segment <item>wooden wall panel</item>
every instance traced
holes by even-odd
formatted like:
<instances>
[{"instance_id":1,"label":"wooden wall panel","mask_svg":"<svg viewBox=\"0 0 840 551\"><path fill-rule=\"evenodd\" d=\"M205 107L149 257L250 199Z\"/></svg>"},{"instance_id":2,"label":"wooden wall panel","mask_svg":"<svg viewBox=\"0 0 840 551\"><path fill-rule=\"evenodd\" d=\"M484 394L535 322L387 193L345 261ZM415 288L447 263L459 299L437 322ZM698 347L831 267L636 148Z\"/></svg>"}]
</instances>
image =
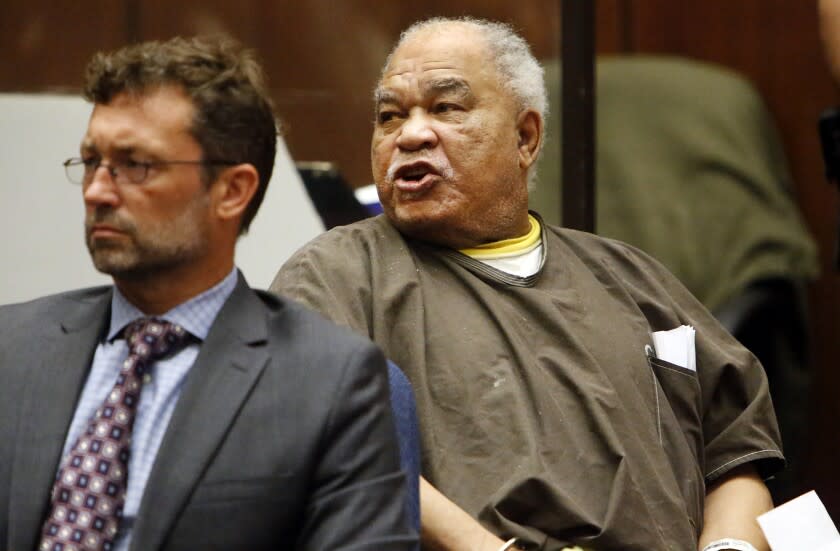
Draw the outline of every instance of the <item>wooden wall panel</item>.
<instances>
[{"instance_id":1,"label":"wooden wall panel","mask_svg":"<svg viewBox=\"0 0 840 551\"><path fill-rule=\"evenodd\" d=\"M41 1L23 0L4 0L0 12L0 91L78 90L81 86L84 67L91 55L100 49L117 47L123 43L127 21L125 3L106 0L88 0L81 2L70 0Z\"/></svg>"},{"instance_id":2,"label":"wooden wall panel","mask_svg":"<svg viewBox=\"0 0 840 551\"><path fill-rule=\"evenodd\" d=\"M595 17L596 33L596 51L600 54L609 54L625 52L630 50L629 38L631 34L629 29L632 0L597 0Z\"/></svg>"},{"instance_id":3,"label":"wooden wall panel","mask_svg":"<svg viewBox=\"0 0 840 551\"><path fill-rule=\"evenodd\" d=\"M266 67L275 91L277 106L284 123L286 140L296 160L316 160L336 162L344 175L356 187L370 182L369 144L372 128L372 109L371 94L383 60L398 29L398 4L349 1L312 0L308 2L266 2L263 9L264 16L261 32L261 50L266 52Z\"/></svg>"},{"instance_id":4,"label":"wooden wall panel","mask_svg":"<svg viewBox=\"0 0 840 551\"><path fill-rule=\"evenodd\" d=\"M253 45L253 39L259 31L262 18L260 0L239 0L232 2L221 0L180 0L174 3L166 0L144 0L136 4L136 19L132 27L132 40L167 39L177 35L218 34L226 34L234 37L246 44Z\"/></svg>"}]
</instances>

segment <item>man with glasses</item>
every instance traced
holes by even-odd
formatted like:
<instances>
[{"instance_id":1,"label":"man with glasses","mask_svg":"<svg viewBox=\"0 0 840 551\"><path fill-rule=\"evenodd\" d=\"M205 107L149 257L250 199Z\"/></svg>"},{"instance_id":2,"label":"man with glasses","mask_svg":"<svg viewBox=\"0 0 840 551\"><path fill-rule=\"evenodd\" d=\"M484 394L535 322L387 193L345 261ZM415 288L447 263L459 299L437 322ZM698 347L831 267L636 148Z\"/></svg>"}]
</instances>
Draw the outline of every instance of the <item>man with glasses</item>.
<instances>
[{"instance_id":1,"label":"man with glasses","mask_svg":"<svg viewBox=\"0 0 840 551\"><path fill-rule=\"evenodd\" d=\"M277 127L260 68L250 53L225 40L175 39L164 43L150 42L95 56L87 68L85 95L95 105L78 156L64 162L69 179L80 185L85 207L85 239L96 269L112 276L115 285L70 292L0 309L0 548L52 550L336 548L413 549L416 543L405 516L405 480L400 470L383 357L373 345L284 300L251 289L234 265L235 244L255 215L272 174Z\"/></svg>"}]
</instances>

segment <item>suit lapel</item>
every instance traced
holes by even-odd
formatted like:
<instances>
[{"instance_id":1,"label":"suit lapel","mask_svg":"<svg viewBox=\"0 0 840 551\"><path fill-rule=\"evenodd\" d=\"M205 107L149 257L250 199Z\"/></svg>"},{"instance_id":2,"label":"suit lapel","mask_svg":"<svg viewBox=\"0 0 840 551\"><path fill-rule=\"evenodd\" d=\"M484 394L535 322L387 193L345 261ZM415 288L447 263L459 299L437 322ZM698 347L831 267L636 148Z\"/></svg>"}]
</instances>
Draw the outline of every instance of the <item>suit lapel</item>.
<instances>
[{"instance_id":1,"label":"suit lapel","mask_svg":"<svg viewBox=\"0 0 840 551\"><path fill-rule=\"evenodd\" d=\"M109 319L111 294L109 289L81 302L71 303L64 318L46 327L42 335L36 336L32 346L35 350L26 361L30 363L26 371L28 377L20 399L19 433L12 467L9 545L12 549L34 549L46 508L66 435L80 393L91 364L96 345Z\"/></svg>"},{"instance_id":2,"label":"suit lapel","mask_svg":"<svg viewBox=\"0 0 840 551\"><path fill-rule=\"evenodd\" d=\"M266 308L240 275L237 286L217 317L190 372L165 435L144 492L133 533L131 550L159 549L164 540L222 441L237 413L268 361L267 347Z\"/></svg>"}]
</instances>

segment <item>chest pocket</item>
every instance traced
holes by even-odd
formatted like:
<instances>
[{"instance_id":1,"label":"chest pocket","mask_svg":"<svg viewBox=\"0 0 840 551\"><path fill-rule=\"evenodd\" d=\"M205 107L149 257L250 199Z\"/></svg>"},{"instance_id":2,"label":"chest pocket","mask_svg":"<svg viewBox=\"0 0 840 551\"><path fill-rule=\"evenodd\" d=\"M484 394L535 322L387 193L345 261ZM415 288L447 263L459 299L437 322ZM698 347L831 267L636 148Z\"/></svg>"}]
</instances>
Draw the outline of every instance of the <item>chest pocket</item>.
<instances>
[{"instance_id":1,"label":"chest pocket","mask_svg":"<svg viewBox=\"0 0 840 551\"><path fill-rule=\"evenodd\" d=\"M703 504L705 493L703 474L704 443L702 429L701 406L701 391L696 372L654 357L648 357L648 362L653 374L653 382L655 386L657 418L660 441L670 462L688 509L687 513L698 531L701 529Z\"/></svg>"}]
</instances>

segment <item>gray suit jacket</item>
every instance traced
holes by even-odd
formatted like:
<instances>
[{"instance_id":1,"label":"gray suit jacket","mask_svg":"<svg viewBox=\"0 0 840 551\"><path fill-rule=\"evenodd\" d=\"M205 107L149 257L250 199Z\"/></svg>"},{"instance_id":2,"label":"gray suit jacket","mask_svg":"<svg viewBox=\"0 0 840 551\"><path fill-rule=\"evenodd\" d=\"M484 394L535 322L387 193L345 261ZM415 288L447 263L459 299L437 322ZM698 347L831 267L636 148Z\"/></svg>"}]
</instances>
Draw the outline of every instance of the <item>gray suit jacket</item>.
<instances>
[{"instance_id":1,"label":"gray suit jacket","mask_svg":"<svg viewBox=\"0 0 840 551\"><path fill-rule=\"evenodd\" d=\"M260 549L415 549L416 539L405 518L405 479L401 472L388 398L387 372L380 352L371 345L287 300L250 289L241 276L235 290L221 310L187 378L145 490L133 534L131 550ZM102 287L67 293L0 308L0 548L10 551L31 550L36 545L65 437L96 346L108 325L112 287Z\"/></svg>"}]
</instances>

